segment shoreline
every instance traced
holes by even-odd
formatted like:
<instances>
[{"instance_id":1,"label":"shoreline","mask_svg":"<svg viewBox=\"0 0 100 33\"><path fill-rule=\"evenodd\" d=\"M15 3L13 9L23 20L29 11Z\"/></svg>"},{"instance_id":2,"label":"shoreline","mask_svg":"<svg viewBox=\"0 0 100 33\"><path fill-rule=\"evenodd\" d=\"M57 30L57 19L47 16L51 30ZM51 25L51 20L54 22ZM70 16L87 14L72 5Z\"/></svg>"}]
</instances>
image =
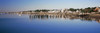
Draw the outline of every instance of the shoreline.
<instances>
[{"instance_id":1,"label":"shoreline","mask_svg":"<svg viewBox=\"0 0 100 33\"><path fill-rule=\"evenodd\" d=\"M32 14L45 15L72 15L76 16L87 17L96 18L100 18L100 14L92 13L88 13L90 14L86 13L82 14L78 13L61 13L63 12L54 13L42 12L0 12L1 15L2 13L9 14Z\"/></svg>"},{"instance_id":2,"label":"shoreline","mask_svg":"<svg viewBox=\"0 0 100 33\"><path fill-rule=\"evenodd\" d=\"M85 13L80 15L80 13L60 13L62 12L58 13L54 13L42 12L23 12L25 13L21 12L0 12L1 15L1 13L10 14L16 14L20 15L24 14L33 15L53 15L58 16L56 15L61 16L65 16L63 17L70 16L72 19L77 18L83 20L94 20L98 22L99 24L100 22L100 14L96 13L92 13L88 14L90 13Z\"/></svg>"}]
</instances>

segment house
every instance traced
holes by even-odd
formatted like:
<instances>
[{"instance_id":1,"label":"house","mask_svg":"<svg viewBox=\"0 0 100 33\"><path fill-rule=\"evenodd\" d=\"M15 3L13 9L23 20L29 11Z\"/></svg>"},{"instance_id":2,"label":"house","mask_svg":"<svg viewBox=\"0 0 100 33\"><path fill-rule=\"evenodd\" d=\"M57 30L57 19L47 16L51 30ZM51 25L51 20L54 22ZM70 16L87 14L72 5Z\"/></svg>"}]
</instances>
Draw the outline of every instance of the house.
<instances>
[{"instance_id":1,"label":"house","mask_svg":"<svg viewBox=\"0 0 100 33\"><path fill-rule=\"evenodd\" d=\"M76 12L79 12L79 10L76 10Z\"/></svg>"},{"instance_id":2,"label":"house","mask_svg":"<svg viewBox=\"0 0 100 33\"><path fill-rule=\"evenodd\" d=\"M67 12L69 10L67 9L61 9L62 14L63 12Z\"/></svg>"},{"instance_id":3,"label":"house","mask_svg":"<svg viewBox=\"0 0 100 33\"><path fill-rule=\"evenodd\" d=\"M56 11L48 11L48 13L54 13L58 11Z\"/></svg>"},{"instance_id":4,"label":"house","mask_svg":"<svg viewBox=\"0 0 100 33\"><path fill-rule=\"evenodd\" d=\"M55 9L47 12L50 13L56 13L61 12L59 10Z\"/></svg>"},{"instance_id":5,"label":"house","mask_svg":"<svg viewBox=\"0 0 100 33\"><path fill-rule=\"evenodd\" d=\"M96 7L94 11L96 11L100 12L100 8L98 7Z\"/></svg>"}]
</instances>

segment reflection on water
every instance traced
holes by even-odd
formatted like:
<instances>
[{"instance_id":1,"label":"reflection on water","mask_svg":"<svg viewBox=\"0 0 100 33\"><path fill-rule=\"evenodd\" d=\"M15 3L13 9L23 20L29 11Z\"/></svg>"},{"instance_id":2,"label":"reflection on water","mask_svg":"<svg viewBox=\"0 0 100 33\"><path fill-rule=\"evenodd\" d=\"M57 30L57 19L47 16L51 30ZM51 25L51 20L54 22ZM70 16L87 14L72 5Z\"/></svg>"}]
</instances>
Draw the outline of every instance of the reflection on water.
<instances>
[{"instance_id":1,"label":"reflection on water","mask_svg":"<svg viewBox=\"0 0 100 33\"><path fill-rule=\"evenodd\" d=\"M41 20L46 19L56 19L54 18L58 19L56 18L67 19L71 19L69 20L76 19L84 20L91 21L98 21L96 22L100 23L100 19L98 18L99 19L88 17L86 17L82 16L84 17L80 16L70 15L41 15L31 14L30 16L29 14L29 18L32 20L33 19L43 19Z\"/></svg>"},{"instance_id":2,"label":"reflection on water","mask_svg":"<svg viewBox=\"0 0 100 33\"><path fill-rule=\"evenodd\" d=\"M95 21L99 23L100 23L100 18L92 18L88 16L89 17L82 17L79 19L90 21Z\"/></svg>"},{"instance_id":3,"label":"reflection on water","mask_svg":"<svg viewBox=\"0 0 100 33\"><path fill-rule=\"evenodd\" d=\"M17 14L19 15L13 14L8 15L10 14L6 15L0 15L0 26L1 24L0 29L1 32L0 33L17 33L15 32L20 33L42 33L40 32L45 33L49 33L47 32L54 33L60 33L58 32L63 33L63 32L66 33L78 33L76 32L80 33L83 32L81 33L85 32L84 33L90 32L89 33L95 32L93 33L98 33L99 32L100 33L100 24L95 22L95 21L99 22L100 21L99 17L98 19L96 18L86 17L71 15L53 15L55 14L47 15L43 15L31 14L25 15L27 14ZM92 23L87 23L90 22L91 22L92 20ZM29 21L32 20L31 22ZM37 20L38 19L40 20Z\"/></svg>"},{"instance_id":4,"label":"reflection on water","mask_svg":"<svg viewBox=\"0 0 100 33\"><path fill-rule=\"evenodd\" d=\"M29 18L32 19L52 19L57 18L68 19L79 19L75 16L65 15L29 15Z\"/></svg>"}]
</instances>

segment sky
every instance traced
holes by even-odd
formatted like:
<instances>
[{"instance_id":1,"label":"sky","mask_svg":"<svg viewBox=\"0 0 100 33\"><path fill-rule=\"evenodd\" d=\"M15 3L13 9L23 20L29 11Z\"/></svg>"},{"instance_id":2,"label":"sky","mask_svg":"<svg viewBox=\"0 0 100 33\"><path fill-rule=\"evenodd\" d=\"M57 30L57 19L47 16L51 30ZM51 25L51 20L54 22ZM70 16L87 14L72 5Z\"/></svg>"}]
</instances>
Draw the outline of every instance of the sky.
<instances>
[{"instance_id":1,"label":"sky","mask_svg":"<svg viewBox=\"0 0 100 33\"><path fill-rule=\"evenodd\" d=\"M0 0L0 12L5 12L9 11L7 12L11 11L15 11L13 12L18 11L25 11L29 10L42 9L57 9L70 8L82 8L91 7L100 6L100 0Z\"/></svg>"}]
</instances>

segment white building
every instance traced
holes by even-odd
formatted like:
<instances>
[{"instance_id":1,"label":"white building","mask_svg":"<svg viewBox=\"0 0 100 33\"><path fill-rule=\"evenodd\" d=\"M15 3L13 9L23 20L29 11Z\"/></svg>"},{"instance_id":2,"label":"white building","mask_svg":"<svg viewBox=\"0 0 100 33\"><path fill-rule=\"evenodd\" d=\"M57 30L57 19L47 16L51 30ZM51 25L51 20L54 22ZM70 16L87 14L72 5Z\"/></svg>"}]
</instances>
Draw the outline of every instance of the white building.
<instances>
[{"instance_id":1,"label":"white building","mask_svg":"<svg viewBox=\"0 0 100 33\"><path fill-rule=\"evenodd\" d=\"M98 12L100 12L100 8L99 7Z\"/></svg>"},{"instance_id":2,"label":"white building","mask_svg":"<svg viewBox=\"0 0 100 33\"><path fill-rule=\"evenodd\" d=\"M48 13L57 13L61 11L56 10L50 10L52 11L48 11Z\"/></svg>"},{"instance_id":3,"label":"white building","mask_svg":"<svg viewBox=\"0 0 100 33\"><path fill-rule=\"evenodd\" d=\"M79 12L79 10L76 10L76 12Z\"/></svg>"},{"instance_id":4,"label":"white building","mask_svg":"<svg viewBox=\"0 0 100 33\"><path fill-rule=\"evenodd\" d=\"M61 9L62 14L63 12L67 12L69 10L65 9Z\"/></svg>"}]
</instances>

